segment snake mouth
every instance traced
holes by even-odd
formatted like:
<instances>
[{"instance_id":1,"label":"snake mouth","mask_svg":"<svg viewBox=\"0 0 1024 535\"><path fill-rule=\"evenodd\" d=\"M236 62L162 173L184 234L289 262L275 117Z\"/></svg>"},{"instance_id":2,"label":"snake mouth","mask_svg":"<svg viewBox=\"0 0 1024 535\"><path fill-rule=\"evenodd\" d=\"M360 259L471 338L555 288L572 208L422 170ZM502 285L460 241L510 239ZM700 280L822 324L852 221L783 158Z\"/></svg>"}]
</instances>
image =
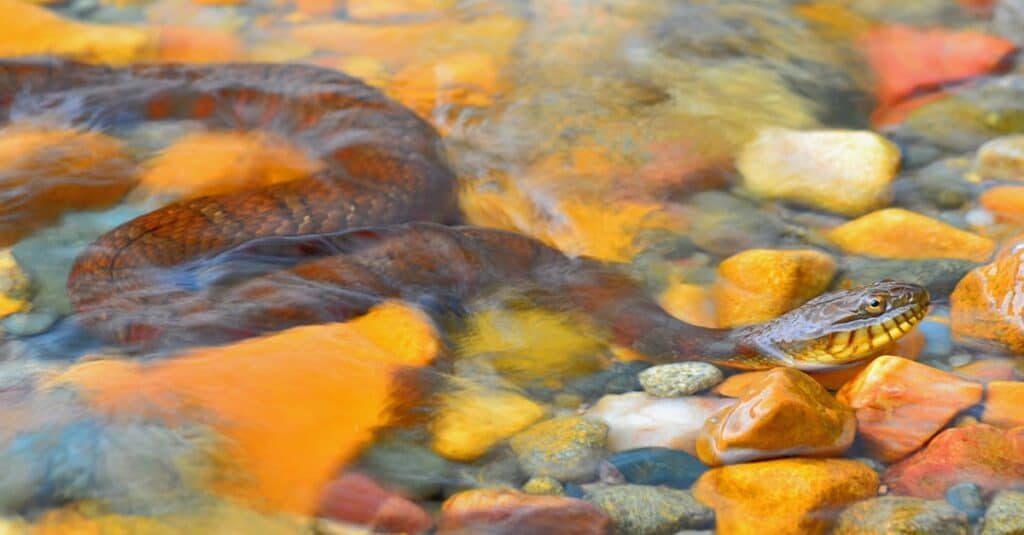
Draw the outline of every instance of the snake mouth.
<instances>
[{"instance_id":1,"label":"snake mouth","mask_svg":"<svg viewBox=\"0 0 1024 535\"><path fill-rule=\"evenodd\" d=\"M823 359L838 363L853 361L867 356L876 351L885 347L899 339L912 330L926 316L928 309L927 301L908 305L903 311L897 311L885 318L878 318L878 322L851 330L836 331L824 337L825 347L825 352L828 356Z\"/></svg>"}]
</instances>

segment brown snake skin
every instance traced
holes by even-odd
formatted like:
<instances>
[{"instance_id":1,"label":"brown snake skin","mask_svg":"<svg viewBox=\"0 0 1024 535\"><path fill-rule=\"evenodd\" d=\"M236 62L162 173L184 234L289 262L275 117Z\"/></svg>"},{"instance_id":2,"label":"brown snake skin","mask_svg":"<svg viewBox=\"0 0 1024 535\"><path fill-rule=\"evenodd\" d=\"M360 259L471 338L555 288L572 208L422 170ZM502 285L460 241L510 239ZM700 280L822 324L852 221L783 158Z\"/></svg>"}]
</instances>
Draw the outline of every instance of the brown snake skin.
<instances>
[{"instance_id":1,"label":"brown snake skin","mask_svg":"<svg viewBox=\"0 0 1024 535\"><path fill-rule=\"evenodd\" d=\"M354 78L326 69L298 65L138 66L120 69L50 61L0 61L0 122L54 111L73 124L115 129L143 121L178 119L200 121L209 129L262 129L282 137L326 163L321 173L292 182L171 204L123 224L100 237L77 258L68 281L68 291L79 320L98 335L128 346L147 348L223 342L296 325L341 320L360 314L384 298L445 305L502 286L522 287L541 304L579 312L610 332L615 341L655 358L713 360L740 367L804 366L785 345L808 342L786 338L787 328L800 318L756 329L716 330L685 324L666 313L631 279L595 261L569 258L531 238L497 230L442 226L457 221L456 181L445 160L437 132L410 111ZM889 283L850 294L855 309L866 295L886 297L896 315L928 304L919 287Z\"/></svg>"}]
</instances>

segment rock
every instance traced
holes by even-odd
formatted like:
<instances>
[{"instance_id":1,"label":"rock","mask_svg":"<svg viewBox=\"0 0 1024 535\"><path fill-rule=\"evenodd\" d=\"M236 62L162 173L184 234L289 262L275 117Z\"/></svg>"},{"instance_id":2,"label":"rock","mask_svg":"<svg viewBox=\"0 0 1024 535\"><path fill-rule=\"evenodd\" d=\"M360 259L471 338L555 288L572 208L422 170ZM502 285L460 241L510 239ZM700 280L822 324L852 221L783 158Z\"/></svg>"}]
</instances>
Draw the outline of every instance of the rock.
<instances>
[{"instance_id":1,"label":"rock","mask_svg":"<svg viewBox=\"0 0 1024 535\"><path fill-rule=\"evenodd\" d=\"M930 259L943 258L982 262L986 261L995 249L995 243L990 239L962 230L928 217L899 208L890 208L871 213L839 226L828 232L827 236L846 253L895 259Z\"/></svg>"},{"instance_id":2,"label":"rock","mask_svg":"<svg viewBox=\"0 0 1024 535\"><path fill-rule=\"evenodd\" d=\"M606 535L612 532L612 520L602 509L586 501L574 498L555 496L533 496L508 489L481 489L461 492L448 499L443 505L439 525L439 533L484 533L496 535L528 533L540 535Z\"/></svg>"},{"instance_id":3,"label":"rock","mask_svg":"<svg viewBox=\"0 0 1024 535\"><path fill-rule=\"evenodd\" d=\"M0 318L9 317L30 307L28 299L31 294L31 282L27 274L22 269L10 249L2 249L0 253Z\"/></svg>"},{"instance_id":4,"label":"rock","mask_svg":"<svg viewBox=\"0 0 1024 535\"><path fill-rule=\"evenodd\" d=\"M997 186L987 190L978 197L978 204L995 218L995 222L1019 226L1024 225L1024 186ZM1023 174L1020 180L1024 180Z\"/></svg>"},{"instance_id":5,"label":"rock","mask_svg":"<svg viewBox=\"0 0 1024 535\"><path fill-rule=\"evenodd\" d=\"M474 51L465 51L410 64L395 74L386 90L387 94L414 110L422 117L433 118L442 117L452 109L458 110L470 107L484 108L492 105L496 96L508 90L501 75L501 66L493 55ZM447 121L434 119L442 134L446 133Z\"/></svg>"},{"instance_id":6,"label":"rock","mask_svg":"<svg viewBox=\"0 0 1024 535\"><path fill-rule=\"evenodd\" d=\"M929 164L917 170L908 176L897 179L892 185L896 205L914 208L919 207L930 207L946 210L958 209L975 198L978 185L966 180L966 176L971 170L972 162L966 158L946 158Z\"/></svg>"},{"instance_id":7,"label":"rock","mask_svg":"<svg viewBox=\"0 0 1024 535\"><path fill-rule=\"evenodd\" d=\"M835 520L835 513L842 508L861 500L875 497L878 485L878 475L866 464L844 459L783 459L727 466L711 470L699 478L692 491L699 501L715 509L717 533L721 535L745 534L766 535L798 533L807 534L819 534L827 532Z\"/></svg>"},{"instance_id":8,"label":"rock","mask_svg":"<svg viewBox=\"0 0 1024 535\"><path fill-rule=\"evenodd\" d=\"M682 362L655 366L645 370L639 374L638 378L645 391L652 396L661 397L679 397L688 396L709 389L723 380L723 373L718 368L711 364L703 362Z\"/></svg>"},{"instance_id":9,"label":"rock","mask_svg":"<svg viewBox=\"0 0 1024 535\"><path fill-rule=\"evenodd\" d=\"M570 393L577 393L585 399L596 399L607 394L620 394L642 390L642 386L639 381L638 376L644 369L651 367L649 363L638 361L630 361L626 362L615 362L607 369L573 381L566 385L565 390Z\"/></svg>"},{"instance_id":10,"label":"rock","mask_svg":"<svg viewBox=\"0 0 1024 535\"><path fill-rule=\"evenodd\" d=\"M899 460L923 445L936 433L948 424L956 414L981 400L982 386L937 369L898 357L884 356L876 359L853 380L846 384L836 395L838 400L854 409L858 425L858 436L873 457L888 462Z\"/></svg>"},{"instance_id":11,"label":"rock","mask_svg":"<svg viewBox=\"0 0 1024 535\"><path fill-rule=\"evenodd\" d=\"M670 284L668 288L659 296L659 303L665 310L678 319L691 324L711 328L718 327L711 290L708 286L675 282Z\"/></svg>"},{"instance_id":12,"label":"rock","mask_svg":"<svg viewBox=\"0 0 1024 535\"><path fill-rule=\"evenodd\" d=\"M935 436L925 448L900 462L890 466L882 477L893 493L939 500L953 486L962 482L971 482L977 485L986 493L1016 487L1024 477L1024 428L1002 430L983 423L947 429Z\"/></svg>"},{"instance_id":13,"label":"rock","mask_svg":"<svg viewBox=\"0 0 1024 535\"><path fill-rule=\"evenodd\" d=\"M521 466L532 476L550 476L563 481L588 481L594 476L597 464L604 456L604 448L609 428L603 421L573 416L566 416L541 422L510 438L509 445L515 453Z\"/></svg>"},{"instance_id":14,"label":"rock","mask_svg":"<svg viewBox=\"0 0 1024 535\"><path fill-rule=\"evenodd\" d=\"M900 159L899 149L880 135L871 132L846 130L816 131L799 131L776 128L768 128L760 131L753 141L744 146L737 158L737 167L743 178L743 186L756 196L765 199L779 199L848 216L856 216L887 206L890 201L889 185L897 173Z\"/></svg>"},{"instance_id":15,"label":"rock","mask_svg":"<svg viewBox=\"0 0 1024 535\"><path fill-rule=\"evenodd\" d=\"M974 171L982 180L997 180L1024 181L1024 136L1019 134L996 138L987 142L978 149L975 159ZM994 188L1011 191L1017 187L1008 187L1004 188Z\"/></svg>"},{"instance_id":16,"label":"rock","mask_svg":"<svg viewBox=\"0 0 1024 535\"><path fill-rule=\"evenodd\" d=\"M499 442L516 434L543 417L546 412L543 406L517 393L503 390L493 390L482 386L455 391L444 398L431 424L433 436L432 449L446 459L461 461L472 461L481 457Z\"/></svg>"},{"instance_id":17,"label":"rock","mask_svg":"<svg viewBox=\"0 0 1024 535\"><path fill-rule=\"evenodd\" d=\"M334 520L371 528L380 532L425 533L434 525L429 514L416 504L401 496L384 489L371 478L360 473L347 473L329 482L323 490L318 515Z\"/></svg>"},{"instance_id":18,"label":"rock","mask_svg":"<svg viewBox=\"0 0 1024 535\"><path fill-rule=\"evenodd\" d=\"M761 247L770 247L779 243L785 230L781 224L758 209L756 205L749 201L721 191L708 191L689 196L685 205L693 211L691 219L693 226L691 237L694 243L703 250L720 257L736 254L746 250Z\"/></svg>"},{"instance_id":19,"label":"rock","mask_svg":"<svg viewBox=\"0 0 1024 535\"><path fill-rule=\"evenodd\" d=\"M819 384L802 372L788 368L776 368L748 387L736 403L708 419L697 441L697 453L701 461L711 466L790 456L838 456L852 444L856 429L856 422L852 410L837 401Z\"/></svg>"},{"instance_id":20,"label":"rock","mask_svg":"<svg viewBox=\"0 0 1024 535\"><path fill-rule=\"evenodd\" d=\"M962 366L957 367L952 371L963 378L983 384L989 384L994 381L1012 381L1018 378L1015 369L1015 364L1013 360L1006 358L987 358L974 361Z\"/></svg>"},{"instance_id":21,"label":"rock","mask_svg":"<svg viewBox=\"0 0 1024 535\"><path fill-rule=\"evenodd\" d=\"M1024 38L1021 31L1024 27L1024 4L1019 0L1002 0L995 3L995 7L992 14L991 28L996 33L1003 37L1014 41L1019 45L1024 43Z\"/></svg>"},{"instance_id":22,"label":"rock","mask_svg":"<svg viewBox=\"0 0 1024 535\"><path fill-rule=\"evenodd\" d=\"M614 452L646 447L662 447L682 450L692 454L696 454L696 441L706 420L716 412L736 401L730 399L698 396L683 398L655 398L643 393L603 396L587 413L588 417L600 419L609 426L607 448Z\"/></svg>"},{"instance_id":23,"label":"rock","mask_svg":"<svg viewBox=\"0 0 1024 535\"><path fill-rule=\"evenodd\" d=\"M378 440L364 451L359 459L359 466L377 480L401 491L408 496L418 498L425 498L433 496L440 490L441 486L451 476L452 468L450 463L425 447L409 442L398 440Z\"/></svg>"},{"instance_id":24,"label":"rock","mask_svg":"<svg viewBox=\"0 0 1024 535\"><path fill-rule=\"evenodd\" d=\"M719 278L712 290L719 326L730 327L761 322L778 316L802 304L821 293L828 287L836 271L836 263L831 256L816 250L785 250L751 249L732 256L721 262L718 267Z\"/></svg>"},{"instance_id":25,"label":"rock","mask_svg":"<svg viewBox=\"0 0 1024 535\"><path fill-rule=\"evenodd\" d=\"M962 512L967 516L969 522L975 522L985 514L985 501L980 488L976 485L972 483L961 483L949 488L945 494L945 500L951 505Z\"/></svg>"},{"instance_id":26,"label":"rock","mask_svg":"<svg viewBox=\"0 0 1024 535\"><path fill-rule=\"evenodd\" d=\"M998 427L1009 428L1024 426L1024 389L1024 382L1018 381L991 381L987 386L983 412L981 418L982 422Z\"/></svg>"},{"instance_id":27,"label":"rock","mask_svg":"<svg viewBox=\"0 0 1024 535\"><path fill-rule=\"evenodd\" d=\"M918 284L925 287L933 298L949 295L964 275L980 264L976 262L952 259L902 260L887 259L867 256L847 256L842 259L839 276L835 285L838 288L852 288L874 283L881 280L889 279Z\"/></svg>"},{"instance_id":28,"label":"rock","mask_svg":"<svg viewBox=\"0 0 1024 535\"><path fill-rule=\"evenodd\" d=\"M1024 288L1018 275L1024 267L1024 242L1018 242L1006 248L992 263L973 269L959 283L950 297L950 322L955 342L986 345L994 344L1016 353L1024 352L1024 301L1021 297Z\"/></svg>"},{"instance_id":29,"label":"rock","mask_svg":"<svg viewBox=\"0 0 1024 535\"><path fill-rule=\"evenodd\" d=\"M949 356L953 352L954 346L952 340L952 333L948 323L941 318L931 319L926 319L918 324L917 331L923 335L926 341L924 351L924 356L929 357L939 357L944 358ZM931 294L934 295L943 295L941 294Z\"/></svg>"},{"instance_id":30,"label":"rock","mask_svg":"<svg viewBox=\"0 0 1024 535\"><path fill-rule=\"evenodd\" d=\"M634 535L671 535L680 530L709 527L713 523L714 515L711 510L698 502L688 490L680 490L663 487L626 484L622 485L603 485L589 488L584 498L603 509L612 519L615 526L615 533Z\"/></svg>"},{"instance_id":31,"label":"rock","mask_svg":"<svg viewBox=\"0 0 1024 535\"><path fill-rule=\"evenodd\" d=\"M940 500L926 500L917 498L896 496L884 496L859 502L842 511L832 532L833 535L885 535L895 533L909 535L970 535L970 527L967 516L948 504Z\"/></svg>"},{"instance_id":32,"label":"rock","mask_svg":"<svg viewBox=\"0 0 1024 535\"><path fill-rule=\"evenodd\" d=\"M346 0L345 6L348 17L355 20L363 20L384 19L392 17L411 16L423 16L436 15L449 10L457 4L454 0Z\"/></svg>"},{"instance_id":33,"label":"rock","mask_svg":"<svg viewBox=\"0 0 1024 535\"><path fill-rule=\"evenodd\" d=\"M984 516L980 535L1018 535L1024 532L1024 492L1008 491L997 492Z\"/></svg>"},{"instance_id":34,"label":"rock","mask_svg":"<svg viewBox=\"0 0 1024 535\"><path fill-rule=\"evenodd\" d=\"M3 332L10 335L23 337L36 335L46 331L58 321L59 317L55 313L49 312L18 312L10 315L4 318L0 324Z\"/></svg>"},{"instance_id":35,"label":"rock","mask_svg":"<svg viewBox=\"0 0 1024 535\"><path fill-rule=\"evenodd\" d=\"M484 459L479 460L472 464L458 466L455 471L454 484L445 488L445 493L449 495L457 491L478 488L517 488L526 482L528 478L516 459L514 453L506 446L498 446Z\"/></svg>"},{"instance_id":36,"label":"rock","mask_svg":"<svg viewBox=\"0 0 1024 535\"><path fill-rule=\"evenodd\" d=\"M606 460L621 473L626 482L639 485L662 486L683 489L688 489L707 468L695 457L683 451L669 448L651 447L623 451L613 455Z\"/></svg>"},{"instance_id":37,"label":"rock","mask_svg":"<svg viewBox=\"0 0 1024 535\"><path fill-rule=\"evenodd\" d=\"M530 479L522 486L522 491L528 494L535 495L550 495L559 496L565 493L563 485L556 479L549 476L538 476Z\"/></svg>"}]
</instances>

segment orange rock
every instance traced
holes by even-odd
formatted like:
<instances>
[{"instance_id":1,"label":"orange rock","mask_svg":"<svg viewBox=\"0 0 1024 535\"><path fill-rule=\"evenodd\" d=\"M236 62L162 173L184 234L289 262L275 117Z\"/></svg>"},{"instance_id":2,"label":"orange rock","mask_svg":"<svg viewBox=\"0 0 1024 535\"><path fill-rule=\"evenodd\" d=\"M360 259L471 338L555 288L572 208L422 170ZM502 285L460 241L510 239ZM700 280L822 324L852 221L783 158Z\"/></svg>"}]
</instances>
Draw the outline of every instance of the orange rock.
<instances>
[{"instance_id":1,"label":"orange rock","mask_svg":"<svg viewBox=\"0 0 1024 535\"><path fill-rule=\"evenodd\" d=\"M1024 271L1024 242L1016 242L1007 247L993 262L970 271L957 285L950 297L950 325L954 341L960 342L981 341L988 344L995 343L1015 353L1024 352L1024 279L1018 275Z\"/></svg>"},{"instance_id":2,"label":"orange rock","mask_svg":"<svg viewBox=\"0 0 1024 535\"><path fill-rule=\"evenodd\" d=\"M418 393L409 381L396 381L396 372L428 364L438 352L439 342L430 320L417 310L398 305L384 304L352 322L300 327L227 346L193 349L171 359L148 363L124 360L99 360L84 362L51 379L50 388L78 388L89 403L99 411L128 418L159 418L169 423L203 423L222 433L226 470L240 470L218 477L216 492L242 499L257 507L306 515L316 512L322 487L371 439L373 430L392 421L397 409L416 400Z\"/></svg>"},{"instance_id":3,"label":"orange rock","mask_svg":"<svg viewBox=\"0 0 1024 535\"><path fill-rule=\"evenodd\" d=\"M718 324L710 289L704 286L682 283L674 283L659 296L659 302L664 309L677 318L688 323L704 327L717 328Z\"/></svg>"},{"instance_id":4,"label":"orange rock","mask_svg":"<svg viewBox=\"0 0 1024 535\"><path fill-rule=\"evenodd\" d=\"M882 104L892 104L914 93L934 89L944 84L984 74L997 69L1016 48L1013 41L975 31L957 31L938 28L924 29L901 25L883 25L863 34L857 42L875 73L876 81L875 95Z\"/></svg>"},{"instance_id":5,"label":"orange rock","mask_svg":"<svg viewBox=\"0 0 1024 535\"><path fill-rule=\"evenodd\" d=\"M220 194L247 188L289 181L309 176L323 164L311 159L300 150L267 134L240 132L201 132L186 135L148 162L136 195L161 196L176 198L192 198L200 196Z\"/></svg>"},{"instance_id":6,"label":"orange rock","mask_svg":"<svg viewBox=\"0 0 1024 535\"><path fill-rule=\"evenodd\" d=\"M759 535L818 534L827 532L835 520L835 512L850 504L876 495L879 481L877 474L868 466L857 461L841 459L784 459L734 465L714 469L703 474L693 487L694 497L716 511L716 533L720 535Z\"/></svg>"},{"instance_id":7,"label":"orange rock","mask_svg":"<svg viewBox=\"0 0 1024 535\"><path fill-rule=\"evenodd\" d=\"M346 473L328 483L323 490L318 515L345 523L368 527L377 532L418 534L427 532L433 525L431 517L420 507L408 499L386 490L370 477L359 473Z\"/></svg>"},{"instance_id":8,"label":"orange rock","mask_svg":"<svg viewBox=\"0 0 1024 535\"><path fill-rule=\"evenodd\" d=\"M724 396L737 398L742 396L749 386L763 379L771 370L758 370L738 373L728 377L711 390L715 393Z\"/></svg>"},{"instance_id":9,"label":"orange rock","mask_svg":"<svg viewBox=\"0 0 1024 535\"><path fill-rule=\"evenodd\" d=\"M981 421L998 427L1009 428L1024 426L1024 412L1022 408L1024 404L1024 382L1016 381L993 381L988 384L986 390L986 397Z\"/></svg>"},{"instance_id":10,"label":"orange rock","mask_svg":"<svg viewBox=\"0 0 1024 535\"><path fill-rule=\"evenodd\" d=\"M745 389L738 402L708 419L697 441L697 455L702 462L711 466L790 456L838 456L852 444L856 428L856 421L852 410L837 401L825 389L804 373L791 368L775 368Z\"/></svg>"},{"instance_id":11,"label":"orange rock","mask_svg":"<svg viewBox=\"0 0 1024 535\"><path fill-rule=\"evenodd\" d=\"M89 62L116 64L124 64L153 58L156 47L156 33L148 29L128 26L87 24L65 19L45 8L17 0L0 0L0 12L5 13L0 19L0 56L5 57L54 55Z\"/></svg>"},{"instance_id":12,"label":"orange rock","mask_svg":"<svg viewBox=\"0 0 1024 535\"><path fill-rule=\"evenodd\" d=\"M420 63L411 64L396 74L386 89L388 95L416 111L421 117L438 119L435 112L438 108L463 107L485 107L491 105L496 94L502 90L498 64L490 54L476 52L462 52Z\"/></svg>"},{"instance_id":13,"label":"orange rock","mask_svg":"<svg viewBox=\"0 0 1024 535\"><path fill-rule=\"evenodd\" d=\"M978 360L952 370L958 375L966 379L974 381L983 384L987 384L993 381L1010 381L1016 379L1015 364L1013 360L1005 358L987 358L989 359Z\"/></svg>"},{"instance_id":14,"label":"orange rock","mask_svg":"<svg viewBox=\"0 0 1024 535\"><path fill-rule=\"evenodd\" d=\"M376 19L403 16L415 16L436 15L452 9L456 4L456 0L346 0L346 9L348 17L358 20L363 19Z\"/></svg>"},{"instance_id":15,"label":"orange rock","mask_svg":"<svg viewBox=\"0 0 1024 535\"><path fill-rule=\"evenodd\" d=\"M784 250L752 249L736 254L722 261L718 268L719 278L712 289L719 326L730 327L761 322L778 316L800 305L821 293L827 288L836 271L836 262L831 256L816 250Z\"/></svg>"},{"instance_id":16,"label":"orange rock","mask_svg":"<svg viewBox=\"0 0 1024 535\"><path fill-rule=\"evenodd\" d=\"M126 153L120 141L100 133L37 126L17 125L0 130L0 190L4 198L16 198L17 202L7 201L3 207L3 222L0 226L0 246L6 246L59 218L64 211L103 208L117 203L136 182L136 166Z\"/></svg>"},{"instance_id":17,"label":"orange rock","mask_svg":"<svg viewBox=\"0 0 1024 535\"><path fill-rule=\"evenodd\" d=\"M612 519L599 507L586 501L567 497L530 495L509 489L477 489L461 492L451 497L443 504L439 532L444 533L486 533L490 535L511 535L525 533L540 535L600 535L612 533Z\"/></svg>"},{"instance_id":18,"label":"orange rock","mask_svg":"<svg viewBox=\"0 0 1024 535\"><path fill-rule=\"evenodd\" d=\"M942 91L933 92L903 100L891 105L886 105L880 104L871 112L871 124L876 130L880 130L885 127L895 125L901 123L905 120L916 110L930 103L950 97L949 93Z\"/></svg>"},{"instance_id":19,"label":"orange rock","mask_svg":"<svg viewBox=\"0 0 1024 535\"><path fill-rule=\"evenodd\" d=\"M294 0L295 6L300 13L311 16L317 16L334 14L345 8L348 0Z\"/></svg>"},{"instance_id":20,"label":"orange rock","mask_svg":"<svg viewBox=\"0 0 1024 535\"><path fill-rule=\"evenodd\" d=\"M994 215L997 221L1018 225L1024 224L1024 186L1000 186L987 190L979 196L978 202L981 206Z\"/></svg>"},{"instance_id":21,"label":"orange rock","mask_svg":"<svg viewBox=\"0 0 1024 535\"><path fill-rule=\"evenodd\" d=\"M164 62L207 63L239 61L243 59L245 55L244 46L238 37L229 32L196 27L178 26L164 26L159 28L157 59Z\"/></svg>"},{"instance_id":22,"label":"orange rock","mask_svg":"<svg viewBox=\"0 0 1024 535\"><path fill-rule=\"evenodd\" d=\"M982 386L943 371L896 356L883 356L876 359L853 380L846 384L837 394L837 399L854 409L858 423L858 434L872 456L887 462L899 460L920 447L947 424L956 414L981 400Z\"/></svg>"},{"instance_id":23,"label":"orange rock","mask_svg":"<svg viewBox=\"0 0 1024 535\"><path fill-rule=\"evenodd\" d=\"M995 249L995 242L987 238L961 230L937 220L900 208L890 208L873 212L828 231L827 236L846 253L897 259L950 258L982 262L987 260Z\"/></svg>"}]
</instances>

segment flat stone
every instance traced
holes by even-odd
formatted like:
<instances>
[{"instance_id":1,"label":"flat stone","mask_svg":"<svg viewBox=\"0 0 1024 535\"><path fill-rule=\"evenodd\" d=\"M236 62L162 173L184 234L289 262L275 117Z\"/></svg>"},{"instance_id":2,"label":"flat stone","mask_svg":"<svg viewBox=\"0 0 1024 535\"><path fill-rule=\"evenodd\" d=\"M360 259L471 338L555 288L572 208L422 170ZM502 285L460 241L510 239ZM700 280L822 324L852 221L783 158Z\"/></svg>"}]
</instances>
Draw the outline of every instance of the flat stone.
<instances>
[{"instance_id":1,"label":"flat stone","mask_svg":"<svg viewBox=\"0 0 1024 535\"><path fill-rule=\"evenodd\" d=\"M715 518L712 510L698 502L689 491L656 486L624 484L620 485L604 485L588 488L584 498L602 508L612 519L615 525L615 533L625 535L670 535L682 529L688 529L709 527Z\"/></svg>"},{"instance_id":2,"label":"flat stone","mask_svg":"<svg viewBox=\"0 0 1024 535\"><path fill-rule=\"evenodd\" d=\"M909 535L970 535L970 527L967 516L942 500L926 500L918 498L895 496L884 496L859 502L843 510L839 516L832 535L886 535L895 533Z\"/></svg>"},{"instance_id":3,"label":"flat stone","mask_svg":"<svg viewBox=\"0 0 1024 535\"><path fill-rule=\"evenodd\" d=\"M701 362L682 362L655 366L645 370L639 374L639 380L647 393L657 397L679 397L688 396L709 389L723 380L723 372L712 364Z\"/></svg>"},{"instance_id":4,"label":"flat stone","mask_svg":"<svg viewBox=\"0 0 1024 535\"><path fill-rule=\"evenodd\" d=\"M986 262L995 250L996 244L991 239L959 229L935 219L900 208L889 208L871 213L839 226L827 232L827 236L843 251L850 254L905 260L946 258L978 262Z\"/></svg>"}]
</instances>

